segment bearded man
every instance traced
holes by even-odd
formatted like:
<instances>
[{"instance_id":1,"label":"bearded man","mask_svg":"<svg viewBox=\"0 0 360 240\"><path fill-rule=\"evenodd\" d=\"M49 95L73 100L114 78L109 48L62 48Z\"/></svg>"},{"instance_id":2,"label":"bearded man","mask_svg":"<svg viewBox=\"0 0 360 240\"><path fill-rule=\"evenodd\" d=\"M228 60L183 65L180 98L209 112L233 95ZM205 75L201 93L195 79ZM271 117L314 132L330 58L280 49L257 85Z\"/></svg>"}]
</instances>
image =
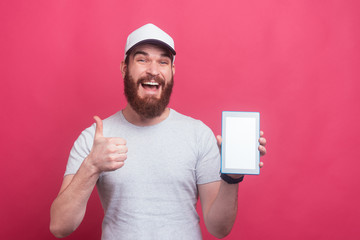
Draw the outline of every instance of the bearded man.
<instances>
[{"instance_id":1,"label":"bearded man","mask_svg":"<svg viewBox=\"0 0 360 240\"><path fill-rule=\"evenodd\" d=\"M102 239L202 239L196 205L199 196L207 230L214 236L221 238L229 234L235 221L237 209L238 184L244 176L236 175L219 176L220 158L218 146L221 142L220 136L217 142L211 130L200 121L183 115L168 107L173 85L175 71L174 58L176 53L173 39L159 28L152 24L147 24L131 33L128 38L125 49L125 58L121 65L121 70L124 81L124 92L128 102L126 107L103 121L98 116L94 117L96 123L82 132L72 148L60 192L52 204L50 230L57 237L67 236L79 226L85 214L87 202L96 184L105 214L102 226ZM265 154L265 139L261 137L259 150L261 154Z\"/></svg>"}]
</instances>

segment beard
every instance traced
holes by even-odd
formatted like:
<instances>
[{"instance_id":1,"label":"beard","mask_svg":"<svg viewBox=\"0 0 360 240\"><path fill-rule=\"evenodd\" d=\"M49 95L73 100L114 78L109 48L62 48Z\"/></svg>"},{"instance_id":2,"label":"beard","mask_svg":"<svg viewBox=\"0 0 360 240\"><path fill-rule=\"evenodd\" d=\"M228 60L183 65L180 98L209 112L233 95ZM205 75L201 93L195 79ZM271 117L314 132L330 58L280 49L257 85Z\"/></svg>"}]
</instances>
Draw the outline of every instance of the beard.
<instances>
[{"instance_id":1,"label":"beard","mask_svg":"<svg viewBox=\"0 0 360 240\"><path fill-rule=\"evenodd\" d=\"M147 119L151 119L160 116L165 110L165 109L169 103L172 91L173 85L173 76L171 76L170 82L166 84L164 80L157 76L151 76L149 75L145 77L139 78L136 82L130 74L127 69L124 79L124 93L126 97L128 102L138 115L143 118ZM141 83L151 80L155 80L159 85L159 89L161 86L161 93L160 98L153 96L149 96L142 98L138 95L138 89Z\"/></svg>"}]
</instances>

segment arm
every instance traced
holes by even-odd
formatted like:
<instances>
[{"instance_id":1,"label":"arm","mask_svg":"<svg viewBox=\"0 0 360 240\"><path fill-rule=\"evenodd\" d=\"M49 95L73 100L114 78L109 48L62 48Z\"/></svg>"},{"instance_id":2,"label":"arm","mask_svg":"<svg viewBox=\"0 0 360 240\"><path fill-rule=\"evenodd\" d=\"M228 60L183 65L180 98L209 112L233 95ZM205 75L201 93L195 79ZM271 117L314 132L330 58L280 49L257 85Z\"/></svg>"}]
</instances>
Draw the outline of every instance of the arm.
<instances>
[{"instance_id":1,"label":"arm","mask_svg":"<svg viewBox=\"0 0 360 240\"><path fill-rule=\"evenodd\" d=\"M204 220L206 227L210 234L218 238L222 238L229 234L235 221L237 212L237 204L238 188L238 184L228 184L222 180L220 181L198 185L199 193L203 214Z\"/></svg>"},{"instance_id":2,"label":"arm","mask_svg":"<svg viewBox=\"0 0 360 240\"><path fill-rule=\"evenodd\" d=\"M65 176L59 193L52 205L50 211L50 231L57 237L64 237L72 233L81 223L85 214L87 203L95 185L102 171L113 171L123 166L126 158L127 149L125 140L121 138L105 138L103 135L103 128L101 119L95 116L96 124L96 129L94 137L94 144L89 154L83 162L75 175L69 175Z\"/></svg>"},{"instance_id":3,"label":"arm","mask_svg":"<svg viewBox=\"0 0 360 240\"><path fill-rule=\"evenodd\" d=\"M78 171L75 175L69 175L65 176L59 193L52 205L50 211L51 218L50 221L50 230L54 236L61 238L69 235L79 226L82 221L85 214L87 202L92 192L98 178L99 174L90 171L90 167L86 158Z\"/></svg>"},{"instance_id":4,"label":"arm","mask_svg":"<svg viewBox=\"0 0 360 240\"><path fill-rule=\"evenodd\" d=\"M218 238L222 238L226 236L230 233L236 218L238 205L237 201L238 197L238 184L229 184L222 180L220 181L198 185L199 193L203 214L204 220L206 227L210 234ZM259 147L260 155L262 156L266 154L266 139L262 137L264 132L260 132ZM218 144L220 148L221 142L221 136L217 136ZM239 178L244 175L229 175L233 178ZM262 167L264 163L260 162L260 167Z\"/></svg>"}]
</instances>

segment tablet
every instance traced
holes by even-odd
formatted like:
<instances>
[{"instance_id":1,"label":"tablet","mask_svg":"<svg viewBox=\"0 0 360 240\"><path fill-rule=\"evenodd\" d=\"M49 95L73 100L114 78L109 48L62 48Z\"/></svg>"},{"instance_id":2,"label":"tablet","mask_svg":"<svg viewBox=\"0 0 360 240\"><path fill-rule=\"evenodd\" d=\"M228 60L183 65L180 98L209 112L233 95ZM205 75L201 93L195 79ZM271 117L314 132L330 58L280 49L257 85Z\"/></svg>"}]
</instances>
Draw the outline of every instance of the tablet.
<instances>
[{"instance_id":1,"label":"tablet","mask_svg":"<svg viewBox=\"0 0 360 240\"><path fill-rule=\"evenodd\" d=\"M260 153L258 149L259 144L258 140L260 137L260 112L246 112L224 111L222 114L222 130L221 161L221 173L232 174L260 174L260 169L259 165L260 159Z\"/></svg>"}]
</instances>

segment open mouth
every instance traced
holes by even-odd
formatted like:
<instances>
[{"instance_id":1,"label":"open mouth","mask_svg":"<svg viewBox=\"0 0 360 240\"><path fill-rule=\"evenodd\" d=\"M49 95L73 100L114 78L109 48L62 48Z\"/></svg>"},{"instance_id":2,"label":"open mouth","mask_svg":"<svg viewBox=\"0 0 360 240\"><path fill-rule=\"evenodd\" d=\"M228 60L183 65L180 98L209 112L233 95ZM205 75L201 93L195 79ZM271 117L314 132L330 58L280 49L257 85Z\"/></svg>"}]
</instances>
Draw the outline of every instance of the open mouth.
<instances>
[{"instance_id":1,"label":"open mouth","mask_svg":"<svg viewBox=\"0 0 360 240\"><path fill-rule=\"evenodd\" d=\"M155 90L159 89L160 85L159 83L155 82L142 82L141 84L144 89L151 90Z\"/></svg>"}]
</instances>

